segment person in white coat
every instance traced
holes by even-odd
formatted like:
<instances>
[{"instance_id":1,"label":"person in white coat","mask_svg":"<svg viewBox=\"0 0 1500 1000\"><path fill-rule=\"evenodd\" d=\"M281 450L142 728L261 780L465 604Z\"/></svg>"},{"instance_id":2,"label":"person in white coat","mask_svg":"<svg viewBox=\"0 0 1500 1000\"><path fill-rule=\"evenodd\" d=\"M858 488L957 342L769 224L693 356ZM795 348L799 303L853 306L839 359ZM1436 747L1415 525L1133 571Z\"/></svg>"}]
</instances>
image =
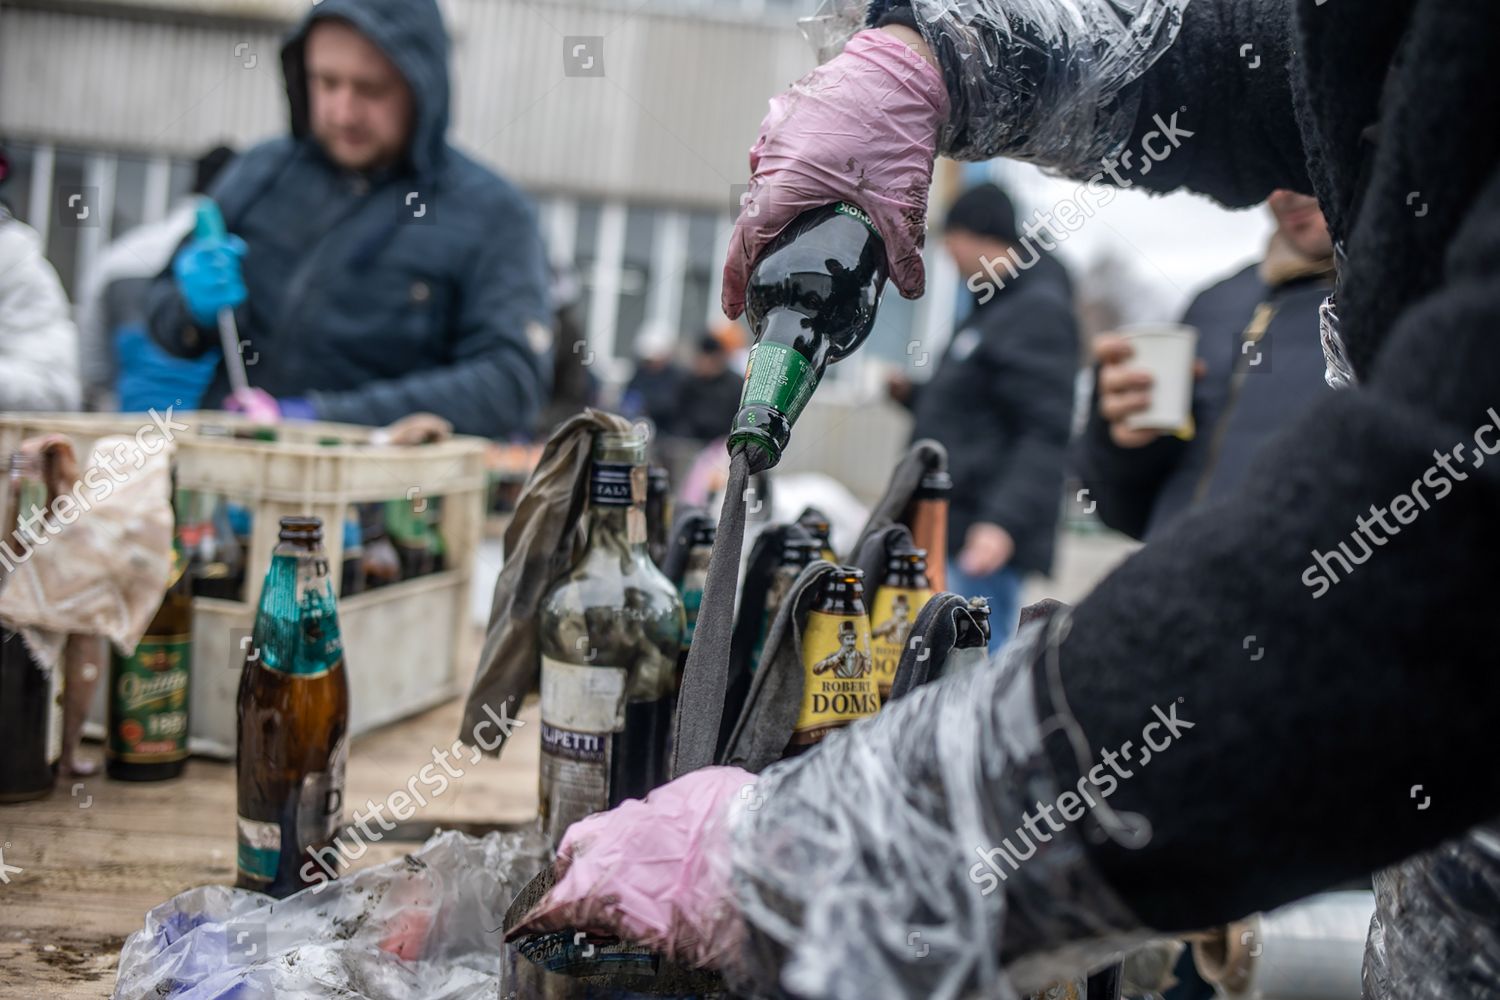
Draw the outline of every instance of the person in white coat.
<instances>
[{"instance_id":1,"label":"person in white coat","mask_svg":"<svg viewBox=\"0 0 1500 1000\"><path fill-rule=\"evenodd\" d=\"M39 234L19 220L0 201L0 411L61 411L78 409L80 400L78 332L69 314L69 302L55 270L43 255ZM8 163L0 152L0 184L8 171Z\"/></svg>"}]
</instances>

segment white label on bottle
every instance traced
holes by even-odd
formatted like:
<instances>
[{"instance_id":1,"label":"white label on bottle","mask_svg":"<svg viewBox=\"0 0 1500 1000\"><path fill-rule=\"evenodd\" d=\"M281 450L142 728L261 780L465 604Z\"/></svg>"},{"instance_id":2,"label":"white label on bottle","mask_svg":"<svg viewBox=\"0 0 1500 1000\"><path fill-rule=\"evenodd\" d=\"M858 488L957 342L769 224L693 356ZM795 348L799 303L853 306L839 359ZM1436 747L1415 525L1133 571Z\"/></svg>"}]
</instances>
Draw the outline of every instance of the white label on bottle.
<instances>
[{"instance_id":1,"label":"white label on bottle","mask_svg":"<svg viewBox=\"0 0 1500 1000\"><path fill-rule=\"evenodd\" d=\"M544 655L542 659L541 680L541 720L547 726L582 733L612 733L624 731L625 723L626 689L628 672L625 668L565 663Z\"/></svg>"},{"instance_id":2,"label":"white label on bottle","mask_svg":"<svg viewBox=\"0 0 1500 1000\"><path fill-rule=\"evenodd\" d=\"M298 847L304 849L324 843L337 833L342 818L344 786L347 754L347 737L341 737L330 755L327 769L309 773L304 777L299 796L297 823Z\"/></svg>"}]
</instances>

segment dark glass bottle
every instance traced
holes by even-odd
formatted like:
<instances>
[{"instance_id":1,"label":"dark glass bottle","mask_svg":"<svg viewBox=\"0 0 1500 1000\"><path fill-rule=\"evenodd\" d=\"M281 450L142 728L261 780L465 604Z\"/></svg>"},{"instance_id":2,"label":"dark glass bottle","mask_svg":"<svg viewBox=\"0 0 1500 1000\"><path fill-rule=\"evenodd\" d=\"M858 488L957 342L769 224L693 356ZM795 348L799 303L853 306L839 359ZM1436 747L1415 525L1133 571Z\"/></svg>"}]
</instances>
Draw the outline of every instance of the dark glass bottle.
<instances>
[{"instance_id":1,"label":"dark glass bottle","mask_svg":"<svg viewBox=\"0 0 1500 1000\"><path fill-rule=\"evenodd\" d=\"M766 589L765 608L757 638L750 659L750 669L753 674L757 669L771 625L793 584L806 566L823 557L824 542L801 533L788 532L782 545L778 563L772 573Z\"/></svg>"},{"instance_id":2,"label":"dark glass bottle","mask_svg":"<svg viewBox=\"0 0 1500 1000\"><path fill-rule=\"evenodd\" d=\"M804 681L802 703L785 756L795 756L821 741L832 731L880 710L880 698L874 673L870 644L869 621L863 599L863 572L857 568L840 566L822 579L818 595L802 633Z\"/></svg>"},{"instance_id":3,"label":"dark glass bottle","mask_svg":"<svg viewBox=\"0 0 1500 1000\"><path fill-rule=\"evenodd\" d=\"M680 592L685 614L685 626L683 636L682 653L684 657L692 640L705 586L708 567L717 530L714 524L706 521L694 528L690 539Z\"/></svg>"},{"instance_id":4,"label":"dark glass bottle","mask_svg":"<svg viewBox=\"0 0 1500 1000\"><path fill-rule=\"evenodd\" d=\"M798 519L797 524L803 528L820 543L820 557L832 563L838 561L831 544L831 520L817 508L808 507Z\"/></svg>"},{"instance_id":5,"label":"dark glass bottle","mask_svg":"<svg viewBox=\"0 0 1500 1000\"><path fill-rule=\"evenodd\" d=\"M646 502L647 534L647 547L651 560L660 568L664 563L669 545L673 519L673 506L669 471L662 467L650 467L648 471L648 486Z\"/></svg>"},{"instance_id":6,"label":"dark glass bottle","mask_svg":"<svg viewBox=\"0 0 1500 1000\"><path fill-rule=\"evenodd\" d=\"M281 898L338 872L338 858L331 844L342 819L348 728L349 693L335 599L318 517L284 517L263 588L238 692L237 771L238 805L238 886Z\"/></svg>"},{"instance_id":7,"label":"dark glass bottle","mask_svg":"<svg viewBox=\"0 0 1500 1000\"><path fill-rule=\"evenodd\" d=\"M144 781L172 779L182 774L188 755L190 687L193 637L192 582L187 563L188 555L178 545L172 578L158 611L133 652L128 657L112 651L107 710L106 769L110 779Z\"/></svg>"},{"instance_id":8,"label":"dark glass bottle","mask_svg":"<svg viewBox=\"0 0 1500 1000\"><path fill-rule=\"evenodd\" d=\"M870 334L887 274L885 246L871 219L859 207L841 201L802 214L769 243L751 270L745 294L745 315L756 340L747 366L741 404L729 436L730 452L745 448L752 473L778 465L795 423L829 365L853 353Z\"/></svg>"},{"instance_id":9,"label":"dark glass bottle","mask_svg":"<svg viewBox=\"0 0 1500 1000\"><path fill-rule=\"evenodd\" d=\"M991 639L991 610L987 597L972 597L968 603L969 616L959 616L954 649L978 648L987 648Z\"/></svg>"},{"instance_id":10,"label":"dark glass bottle","mask_svg":"<svg viewBox=\"0 0 1500 1000\"><path fill-rule=\"evenodd\" d=\"M948 531L949 497L953 488L951 476L946 471L933 471L923 476L901 519L911 531L915 545L927 552L926 574L933 591L946 590L946 561L948 550Z\"/></svg>"},{"instance_id":11,"label":"dark glass bottle","mask_svg":"<svg viewBox=\"0 0 1500 1000\"><path fill-rule=\"evenodd\" d=\"M881 586L876 589L871 609L871 639L877 682L883 703L889 696L899 662L906 648L917 616L932 594L926 574L926 554L924 550L903 544L889 548L887 555L887 573Z\"/></svg>"},{"instance_id":12,"label":"dark glass bottle","mask_svg":"<svg viewBox=\"0 0 1500 1000\"><path fill-rule=\"evenodd\" d=\"M187 572L191 595L237 601L241 599L245 574L244 553L231 522L228 503L224 497L209 493L181 490L177 506L183 517L177 533L188 567Z\"/></svg>"},{"instance_id":13,"label":"dark glass bottle","mask_svg":"<svg viewBox=\"0 0 1500 1000\"><path fill-rule=\"evenodd\" d=\"M644 436L604 433L595 437L586 547L581 559L546 594L539 605L538 638L541 656L541 737L540 812L545 833L555 844L569 825L583 816L612 807L627 798L639 798L666 780L672 719L679 682L678 656L684 633L684 611L676 588L651 561L646 550Z\"/></svg>"},{"instance_id":14,"label":"dark glass bottle","mask_svg":"<svg viewBox=\"0 0 1500 1000\"><path fill-rule=\"evenodd\" d=\"M365 552L359 507L354 504L348 504L342 528L342 550L339 594L342 599L364 592L366 583Z\"/></svg>"},{"instance_id":15,"label":"dark glass bottle","mask_svg":"<svg viewBox=\"0 0 1500 1000\"><path fill-rule=\"evenodd\" d=\"M61 754L62 728L63 671L61 663L48 672L32 658L20 634L0 628L0 733L4 733L4 751L0 753L0 803L13 803L46 797L53 789ZM7 574L30 555L45 537L40 521L48 506L48 492L41 475L41 464L38 457L17 452L11 456L2 518L4 547L0 559Z\"/></svg>"}]
</instances>

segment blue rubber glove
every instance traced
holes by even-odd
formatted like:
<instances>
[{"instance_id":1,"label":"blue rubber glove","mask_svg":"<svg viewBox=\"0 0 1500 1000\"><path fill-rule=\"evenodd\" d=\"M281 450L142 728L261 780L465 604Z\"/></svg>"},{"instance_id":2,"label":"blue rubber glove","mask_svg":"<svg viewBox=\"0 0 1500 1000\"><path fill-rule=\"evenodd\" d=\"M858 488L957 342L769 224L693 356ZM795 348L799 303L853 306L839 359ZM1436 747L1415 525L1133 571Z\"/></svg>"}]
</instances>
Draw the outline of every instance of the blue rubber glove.
<instances>
[{"instance_id":1,"label":"blue rubber glove","mask_svg":"<svg viewBox=\"0 0 1500 1000\"><path fill-rule=\"evenodd\" d=\"M246 300L247 294L241 271L241 261L246 251L246 244L238 237L231 234L220 237L196 238L180 251L173 262L173 272L177 287L194 322L201 326L213 327L220 309L238 307Z\"/></svg>"}]
</instances>

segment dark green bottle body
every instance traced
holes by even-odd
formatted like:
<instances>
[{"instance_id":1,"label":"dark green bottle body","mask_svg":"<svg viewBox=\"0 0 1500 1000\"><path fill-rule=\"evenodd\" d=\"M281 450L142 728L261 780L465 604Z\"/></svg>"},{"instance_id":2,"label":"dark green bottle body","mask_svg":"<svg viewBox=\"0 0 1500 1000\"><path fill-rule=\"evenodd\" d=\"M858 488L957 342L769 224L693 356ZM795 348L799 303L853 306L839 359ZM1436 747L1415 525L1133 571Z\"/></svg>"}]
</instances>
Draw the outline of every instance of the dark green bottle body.
<instances>
[{"instance_id":1,"label":"dark green bottle body","mask_svg":"<svg viewBox=\"0 0 1500 1000\"><path fill-rule=\"evenodd\" d=\"M884 245L869 216L852 204L840 202L801 214L767 246L751 271L746 290L745 316L756 338L747 367L741 404L729 437L729 450L746 449L752 473L778 464L793 427L829 364L848 356L861 346L871 331L888 271Z\"/></svg>"}]
</instances>

